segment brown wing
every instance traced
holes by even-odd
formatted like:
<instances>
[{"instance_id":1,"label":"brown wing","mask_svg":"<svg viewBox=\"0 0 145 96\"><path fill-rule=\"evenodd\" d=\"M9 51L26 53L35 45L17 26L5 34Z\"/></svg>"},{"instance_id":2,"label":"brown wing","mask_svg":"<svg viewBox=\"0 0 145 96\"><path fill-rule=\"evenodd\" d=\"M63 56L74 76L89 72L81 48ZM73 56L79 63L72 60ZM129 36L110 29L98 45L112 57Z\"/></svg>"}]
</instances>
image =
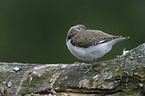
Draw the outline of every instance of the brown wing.
<instances>
[{"instance_id":1,"label":"brown wing","mask_svg":"<svg viewBox=\"0 0 145 96\"><path fill-rule=\"evenodd\" d=\"M80 32L74 36L71 40L71 43L76 46L87 48L93 45L101 44L101 43L105 42L118 38L119 38L123 36L118 36L110 35L101 31L97 30L84 30L86 31L82 30L84 31Z\"/></svg>"}]
</instances>

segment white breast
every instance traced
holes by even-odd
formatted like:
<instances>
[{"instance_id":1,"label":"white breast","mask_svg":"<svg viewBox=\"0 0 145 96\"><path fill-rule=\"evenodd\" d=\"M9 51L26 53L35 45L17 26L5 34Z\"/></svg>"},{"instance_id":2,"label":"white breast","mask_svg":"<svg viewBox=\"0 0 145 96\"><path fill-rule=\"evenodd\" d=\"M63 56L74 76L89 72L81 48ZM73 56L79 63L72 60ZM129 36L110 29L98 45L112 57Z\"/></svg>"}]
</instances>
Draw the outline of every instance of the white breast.
<instances>
[{"instance_id":1,"label":"white breast","mask_svg":"<svg viewBox=\"0 0 145 96\"><path fill-rule=\"evenodd\" d=\"M101 57L105 55L105 54L111 50L112 46L113 45L119 41L123 40L121 39L114 39L114 40L104 43L93 46L91 46L87 48L80 47L72 45L71 40L69 40L65 43L67 43L67 46L69 50L73 55L79 59L87 61L93 61L95 59L96 61L96 59Z\"/></svg>"}]
</instances>

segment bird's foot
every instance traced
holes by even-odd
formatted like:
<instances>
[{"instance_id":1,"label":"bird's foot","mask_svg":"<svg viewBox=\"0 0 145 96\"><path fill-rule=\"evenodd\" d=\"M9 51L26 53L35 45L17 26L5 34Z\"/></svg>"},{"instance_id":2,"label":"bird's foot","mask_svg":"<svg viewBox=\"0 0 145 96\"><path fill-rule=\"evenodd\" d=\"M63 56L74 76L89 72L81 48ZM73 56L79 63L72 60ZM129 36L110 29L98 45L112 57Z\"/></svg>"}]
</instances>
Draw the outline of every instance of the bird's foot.
<instances>
[{"instance_id":1,"label":"bird's foot","mask_svg":"<svg viewBox=\"0 0 145 96\"><path fill-rule=\"evenodd\" d=\"M87 71L85 72L83 73L88 73L93 67L95 63L97 63L95 59L94 59L91 66L88 68L86 65Z\"/></svg>"},{"instance_id":2,"label":"bird's foot","mask_svg":"<svg viewBox=\"0 0 145 96\"><path fill-rule=\"evenodd\" d=\"M86 65L87 71L83 72L85 73L88 73L93 67L93 65L92 65L88 68Z\"/></svg>"}]
</instances>

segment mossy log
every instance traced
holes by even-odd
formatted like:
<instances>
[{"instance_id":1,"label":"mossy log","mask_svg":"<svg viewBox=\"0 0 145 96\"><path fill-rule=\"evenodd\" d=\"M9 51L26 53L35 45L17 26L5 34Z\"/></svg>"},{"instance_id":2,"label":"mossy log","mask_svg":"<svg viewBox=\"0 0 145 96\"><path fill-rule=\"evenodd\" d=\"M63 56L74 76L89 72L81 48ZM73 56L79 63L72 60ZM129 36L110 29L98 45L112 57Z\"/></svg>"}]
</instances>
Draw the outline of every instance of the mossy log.
<instances>
[{"instance_id":1,"label":"mossy log","mask_svg":"<svg viewBox=\"0 0 145 96\"><path fill-rule=\"evenodd\" d=\"M114 59L95 63L91 70L87 72L88 68L93 64L78 63L70 64L34 64L12 63L6 63L0 62L0 95L9 96L25 95L29 96L34 95L32 96L39 95L45 95L66 96L100 96L104 95L123 96L129 95L136 96L145 96L145 91L144 87L145 83L145 43L140 45L136 48L130 50L125 54L118 56Z\"/></svg>"}]
</instances>

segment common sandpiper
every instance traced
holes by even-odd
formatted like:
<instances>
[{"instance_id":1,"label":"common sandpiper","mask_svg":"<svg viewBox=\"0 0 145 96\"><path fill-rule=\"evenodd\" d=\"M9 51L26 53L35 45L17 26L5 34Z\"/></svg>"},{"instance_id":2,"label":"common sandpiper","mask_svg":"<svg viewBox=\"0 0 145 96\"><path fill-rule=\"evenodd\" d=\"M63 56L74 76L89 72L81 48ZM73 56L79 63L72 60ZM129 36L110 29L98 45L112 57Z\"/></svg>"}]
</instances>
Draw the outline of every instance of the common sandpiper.
<instances>
[{"instance_id":1,"label":"common sandpiper","mask_svg":"<svg viewBox=\"0 0 145 96\"><path fill-rule=\"evenodd\" d=\"M112 35L105 33L99 30L92 30L88 29L83 25L78 25L71 27L68 32L67 34L66 43L69 50L76 58L87 61L94 61L98 59L96 58L101 58L103 56L108 52L111 50L113 45L118 42L129 38L130 37L125 37Z\"/></svg>"}]
</instances>

